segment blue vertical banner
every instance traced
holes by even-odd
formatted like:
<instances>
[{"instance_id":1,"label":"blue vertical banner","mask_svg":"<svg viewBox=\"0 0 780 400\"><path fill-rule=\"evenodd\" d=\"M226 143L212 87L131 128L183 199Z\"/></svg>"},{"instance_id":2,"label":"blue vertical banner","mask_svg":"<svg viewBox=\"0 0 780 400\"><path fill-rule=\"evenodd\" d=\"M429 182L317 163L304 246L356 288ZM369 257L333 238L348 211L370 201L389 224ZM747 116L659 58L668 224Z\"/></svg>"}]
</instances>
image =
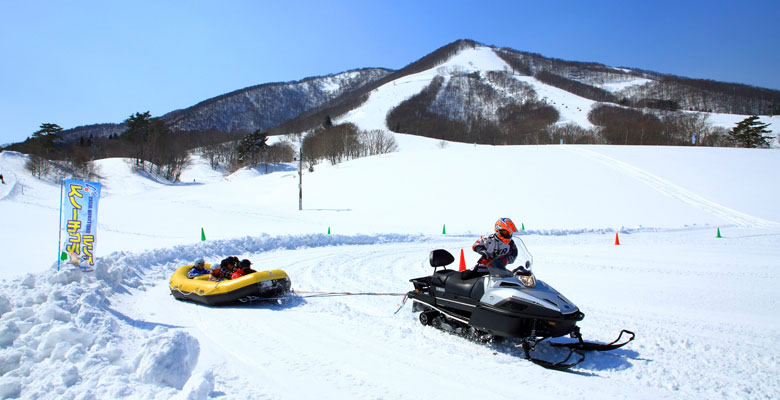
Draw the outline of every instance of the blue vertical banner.
<instances>
[{"instance_id":1,"label":"blue vertical banner","mask_svg":"<svg viewBox=\"0 0 780 400\"><path fill-rule=\"evenodd\" d=\"M61 220L64 224L61 233L65 234L65 239L62 244L64 249L61 260L66 260L84 270L91 270L94 265L94 257L97 239L96 230L97 226L98 204L100 196L101 184L96 182L69 179L64 181L64 197L62 197L62 211Z\"/></svg>"}]
</instances>

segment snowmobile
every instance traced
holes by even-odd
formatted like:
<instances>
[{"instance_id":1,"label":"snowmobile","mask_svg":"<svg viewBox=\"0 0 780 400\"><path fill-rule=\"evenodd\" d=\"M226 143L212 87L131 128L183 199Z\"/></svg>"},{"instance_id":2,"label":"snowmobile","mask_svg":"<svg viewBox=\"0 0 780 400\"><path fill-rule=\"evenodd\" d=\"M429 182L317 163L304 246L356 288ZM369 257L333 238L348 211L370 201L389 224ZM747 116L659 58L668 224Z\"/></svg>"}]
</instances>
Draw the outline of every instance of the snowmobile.
<instances>
[{"instance_id":1,"label":"snowmobile","mask_svg":"<svg viewBox=\"0 0 780 400\"><path fill-rule=\"evenodd\" d=\"M513 272L500 268L488 268L490 274L464 280L460 272L445 268L455 260L451 253L442 249L432 251L429 256L430 264L434 269L433 275L411 279L415 289L407 293L407 298L412 300L414 313L420 311L419 320L423 325L428 325L483 341L492 341L507 338L519 339L525 358L546 368L564 370L573 367L585 359L583 351L607 351L622 347L634 338L634 333L624 329L615 341L607 344L584 341L576 323L584 319L584 314L568 299L543 281L536 279L531 269L532 259L523 242L519 239L520 249L530 258ZM554 362L534 358L531 353L537 344L545 339L567 336L577 340L569 343L549 343L553 346L569 348L564 360ZM619 343L625 333L628 338Z\"/></svg>"}]
</instances>

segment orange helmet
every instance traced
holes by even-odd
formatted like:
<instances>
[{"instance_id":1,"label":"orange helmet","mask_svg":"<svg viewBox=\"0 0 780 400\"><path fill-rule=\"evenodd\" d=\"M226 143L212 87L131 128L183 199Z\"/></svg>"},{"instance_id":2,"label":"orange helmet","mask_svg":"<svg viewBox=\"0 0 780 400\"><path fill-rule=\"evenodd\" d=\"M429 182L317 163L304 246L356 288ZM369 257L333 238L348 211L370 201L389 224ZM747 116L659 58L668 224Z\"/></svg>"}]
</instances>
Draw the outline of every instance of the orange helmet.
<instances>
[{"instance_id":1,"label":"orange helmet","mask_svg":"<svg viewBox=\"0 0 780 400\"><path fill-rule=\"evenodd\" d=\"M510 218L499 218L495 224L495 231L497 235L503 242L508 244L511 239L513 233L518 232L516 226Z\"/></svg>"}]
</instances>

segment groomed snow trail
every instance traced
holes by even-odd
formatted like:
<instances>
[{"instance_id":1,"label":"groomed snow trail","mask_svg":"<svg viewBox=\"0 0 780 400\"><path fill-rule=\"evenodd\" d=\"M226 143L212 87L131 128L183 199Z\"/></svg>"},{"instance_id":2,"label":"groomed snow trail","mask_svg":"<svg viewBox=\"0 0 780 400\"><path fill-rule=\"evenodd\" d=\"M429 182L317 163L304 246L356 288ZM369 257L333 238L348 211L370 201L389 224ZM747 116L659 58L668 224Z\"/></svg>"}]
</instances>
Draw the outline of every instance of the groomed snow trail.
<instances>
[{"instance_id":1,"label":"groomed snow trail","mask_svg":"<svg viewBox=\"0 0 780 400\"><path fill-rule=\"evenodd\" d=\"M667 180L638 167L597 152L587 149L582 146L564 146L565 149L606 166L645 183L650 187L668 196L679 200L692 206L706 211L738 226L745 227L771 228L780 226L779 223L756 217L734 210L704 198Z\"/></svg>"},{"instance_id":2,"label":"groomed snow trail","mask_svg":"<svg viewBox=\"0 0 780 400\"><path fill-rule=\"evenodd\" d=\"M117 306L133 318L184 327L201 342L203 357L197 369L214 369L218 391L230 395L236 384L250 387L254 397L279 399L379 397L391 400L413 397L440 398L480 396L489 381L493 398L516 398L519 394L558 398L591 398L594 392L608 398L620 398L630 393L633 398L727 397L772 397L780 383L772 372L778 360L772 348L780 336L777 319L769 308L778 298L765 290L751 291L758 279L778 280L778 273L769 267L777 249L753 266L728 256L735 246L744 254L777 242L777 232L753 239L733 238L729 243L703 240L704 231L631 233L625 246L610 246L609 234L523 236L535 256L537 277L559 289L587 314L581 328L588 339L611 341L622 327L635 331L638 339L621 350L589 355L573 374L548 371L521 359L521 352L509 344L491 345L476 343L420 325L409 304L393 315L401 298L378 296L308 297L287 303L228 307L206 307L172 299L166 282L160 282L161 272L171 273L176 263L166 262L162 269L151 258L144 291L133 290ZM468 251L473 238L440 236L420 238L394 237L389 241L340 237L325 243L310 242L306 247L290 248L295 238L263 238L263 251L251 245L239 257L252 259L257 269L282 268L292 277L293 288L300 291L381 292L403 293L411 289L410 278L428 275L427 254L433 248L444 248L456 255L462 247ZM741 270L741 282L718 290L722 277L735 268ZM541 357L555 359L559 350L539 345ZM223 255L209 253L206 262L214 262ZM496 381L496 373L508 378Z\"/></svg>"}]
</instances>

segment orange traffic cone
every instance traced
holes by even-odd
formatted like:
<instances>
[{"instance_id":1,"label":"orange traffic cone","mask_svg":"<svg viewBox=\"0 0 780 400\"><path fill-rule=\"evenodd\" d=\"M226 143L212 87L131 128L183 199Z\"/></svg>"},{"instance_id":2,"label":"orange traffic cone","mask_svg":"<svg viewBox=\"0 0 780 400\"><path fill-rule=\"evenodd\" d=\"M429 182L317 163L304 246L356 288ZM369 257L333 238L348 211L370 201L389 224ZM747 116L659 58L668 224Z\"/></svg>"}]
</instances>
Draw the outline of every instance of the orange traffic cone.
<instances>
[{"instance_id":1,"label":"orange traffic cone","mask_svg":"<svg viewBox=\"0 0 780 400\"><path fill-rule=\"evenodd\" d=\"M618 234L616 231L615 242L614 244L616 245L620 245Z\"/></svg>"},{"instance_id":2,"label":"orange traffic cone","mask_svg":"<svg viewBox=\"0 0 780 400\"><path fill-rule=\"evenodd\" d=\"M459 271L463 271L466 270L466 266L465 262L464 253L463 249L461 249Z\"/></svg>"}]
</instances>

